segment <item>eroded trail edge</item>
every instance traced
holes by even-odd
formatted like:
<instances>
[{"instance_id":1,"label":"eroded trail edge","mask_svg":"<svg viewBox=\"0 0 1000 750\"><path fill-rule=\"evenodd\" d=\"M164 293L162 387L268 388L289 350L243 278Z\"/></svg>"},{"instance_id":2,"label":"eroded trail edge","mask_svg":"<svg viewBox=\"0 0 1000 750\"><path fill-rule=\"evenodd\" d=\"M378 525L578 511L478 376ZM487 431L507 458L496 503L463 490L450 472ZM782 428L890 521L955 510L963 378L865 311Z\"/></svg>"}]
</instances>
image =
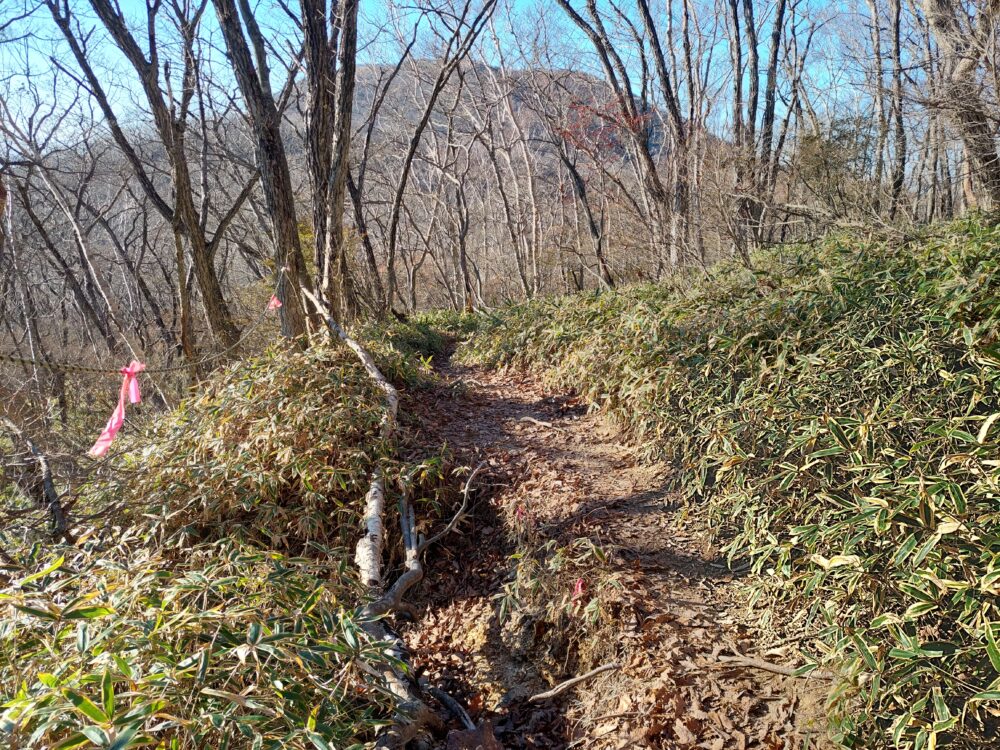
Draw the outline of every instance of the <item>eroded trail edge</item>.
<instances>
[{"instance_id":1,"label":"eroded trail edge","mask_svg":"<svg viewBox=\"0 0 1000 750\"><path fill-rule=\"evenodd\" d=\"M615 430L598 414L592 414L571 394L550 392L528 373L492 373L448 363L441 366L442 386L410 406L428 442L447 443L464 465L485 463L473 513L428 562L429 582L421 594L425 615L405 635L422 676L460 699L477 725L489 727L478 735L452 733L448 747L471 747L491 733L507 748L796 748L825 746L822 702L830 687L820 680L785 677L740 662L737 657L750 654L785 664L790 647L748 611L738 581L708 541L702 524L684 509L670 487L671 468L638 462ZM562 682L612 662L618 664L548 700L528 700Z\"/></svg>"}]
</instances>

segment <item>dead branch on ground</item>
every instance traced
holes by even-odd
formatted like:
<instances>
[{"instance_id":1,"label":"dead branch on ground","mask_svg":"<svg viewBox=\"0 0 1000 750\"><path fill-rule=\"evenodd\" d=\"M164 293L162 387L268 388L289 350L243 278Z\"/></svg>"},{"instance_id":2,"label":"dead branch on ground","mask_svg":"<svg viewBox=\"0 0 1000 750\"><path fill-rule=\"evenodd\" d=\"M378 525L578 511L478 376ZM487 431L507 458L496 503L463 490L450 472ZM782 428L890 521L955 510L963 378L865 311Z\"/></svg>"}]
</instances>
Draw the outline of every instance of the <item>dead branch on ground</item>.
<instances>
[{"instance_id":1,"label":"dead branch on ground","mask_svg":"<svg viewBox=\"0 0 1000 750\"><path fill-rule=\"evenodd\" d=\"M529 702L539 702L556 697L576 685L586 681L608 671L619 669L620 665L617 663L608 663L592 670L584 674L565 681L548 691L534 695L529 698Z\"/></svg>"}]
</instances>

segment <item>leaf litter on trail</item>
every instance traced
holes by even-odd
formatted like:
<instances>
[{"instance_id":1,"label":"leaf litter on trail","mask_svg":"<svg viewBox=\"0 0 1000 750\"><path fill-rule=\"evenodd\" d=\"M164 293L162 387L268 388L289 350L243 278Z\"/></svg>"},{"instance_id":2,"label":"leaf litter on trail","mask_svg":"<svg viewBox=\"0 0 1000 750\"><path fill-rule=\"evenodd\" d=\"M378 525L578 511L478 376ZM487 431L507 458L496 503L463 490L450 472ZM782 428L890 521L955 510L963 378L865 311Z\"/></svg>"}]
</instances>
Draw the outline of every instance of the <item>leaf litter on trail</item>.
<instances>
[{"instance_id":1,"label":"leaf litter on trail","mask_svg":"<svg viewBox=\"0 0 1000 750\"><path fill-rule=\"evenodd\" d=\"M458 697L480 729L473 733L455 724L445 747L567 748L789 748L799 746L818 716L799 706L798 686L788 679L719 664L716 657L736 645L752 653L757 635L730 599L734 576L705 553L711 549L690 525L679 531L674 498L663 487L672 469L637 463L599 416L584 414L571 400L551 396L528 376L476 372L465 390L443 388L422 405L424 439L446 441L461 462L490 460L473 513L432 561L424 596L425 615L406 634L422 678ZM574 687L558 699L530 705L526 698L613 658L624 665L620 671ZM446 364L443 380L453 382L468 372ZM558 427L552 430L522 416ZM489 720L491 740L482 734Z\"/></svg>"}]
</instances>

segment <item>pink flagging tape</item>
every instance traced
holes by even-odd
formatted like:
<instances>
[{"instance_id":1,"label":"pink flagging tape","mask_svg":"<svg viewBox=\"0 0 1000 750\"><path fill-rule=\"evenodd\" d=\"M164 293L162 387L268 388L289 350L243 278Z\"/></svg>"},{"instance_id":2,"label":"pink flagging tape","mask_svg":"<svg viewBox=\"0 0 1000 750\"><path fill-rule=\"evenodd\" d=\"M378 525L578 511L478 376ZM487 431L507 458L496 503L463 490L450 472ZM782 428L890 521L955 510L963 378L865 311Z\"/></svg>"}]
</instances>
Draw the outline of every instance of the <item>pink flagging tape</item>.
<instances>
[{"instance_id":1,"label":"pink flagging tape","mask_svg":"<svg viewBox=\"0 0 1000 750\"><path fill-rule=\"evenodd\" d=\"M92 457L101 457L105 455L119 430L123 426L126 408L126 397L131 404L141 403L141 396L137 376L146 369L146 365L134 359L129 365L120 370L123 379L118 402L106 426L89 453Z\"/></svg>"},{"instance_id":2,"label":"pink flagging tape","mask_svg":"<svg viewBox=\"0 0 1000 750\"><path fill-rule=\"evenodd\" d=\"M146 364L133 359L128 366L123 368L119 372L124 376L118 402L106 426L93 446L87 453L91 456L97 458L106 455L115 437L123 425L126 411L126 398L131 404L141 403L141 395L137 378L140 373L146 370ZM282 304L276 295L272 295L266 309L272 311L281 308ZM159 371L166 371L174 368L166 368Z\"/></svg>"}]
</instances>

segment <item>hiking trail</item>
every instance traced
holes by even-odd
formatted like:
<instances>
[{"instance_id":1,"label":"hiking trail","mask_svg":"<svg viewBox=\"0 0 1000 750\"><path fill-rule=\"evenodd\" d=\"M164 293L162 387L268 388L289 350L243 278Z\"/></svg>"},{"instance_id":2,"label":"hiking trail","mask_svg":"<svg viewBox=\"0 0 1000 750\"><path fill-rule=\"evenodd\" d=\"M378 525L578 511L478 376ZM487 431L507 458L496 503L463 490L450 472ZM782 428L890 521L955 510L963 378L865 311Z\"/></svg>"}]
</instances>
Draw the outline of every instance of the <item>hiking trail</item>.
<instances>
[{"instance_id":1,"label":"hiking trail","mask_svg":"<svg viewBox=\"0 0 1000 750\"><path fill-rule=\"evenodd\" d=\"M826 748L823 702L830 685L819 678L793 678L725 661L743 654L786 665L795 658L781 634L757 625L724 559L717 555L697 518L685 525L686 510L670 487L671 466L639 462L613 425L569 393L552 393L535 376L520 372L497 373L447 362L438 365L442 383L431 392L411 396L407 409L417 420L422 443L448 445L461 465L485 464L473 487L473 510L454 533L427 556L427 577L416 602L423 615L403 632L419 675L460 700L477 726L488 720L497 741L505 748ZM577 630L572 618L586 616L579 610L553 623L503 610L501 603L514 576L519 543L527 537L536 548L544 544L605 551L600 574L613 582L601 594L614 617L589 639L562 637ZM528 698L607 662L620 665L547 700L533 703ZM594 596L594 581L582 576L573 591L557 592L571 603ZM476 747L480 735L453 732L447 748Z\"/></svg>"}]
</instances>

